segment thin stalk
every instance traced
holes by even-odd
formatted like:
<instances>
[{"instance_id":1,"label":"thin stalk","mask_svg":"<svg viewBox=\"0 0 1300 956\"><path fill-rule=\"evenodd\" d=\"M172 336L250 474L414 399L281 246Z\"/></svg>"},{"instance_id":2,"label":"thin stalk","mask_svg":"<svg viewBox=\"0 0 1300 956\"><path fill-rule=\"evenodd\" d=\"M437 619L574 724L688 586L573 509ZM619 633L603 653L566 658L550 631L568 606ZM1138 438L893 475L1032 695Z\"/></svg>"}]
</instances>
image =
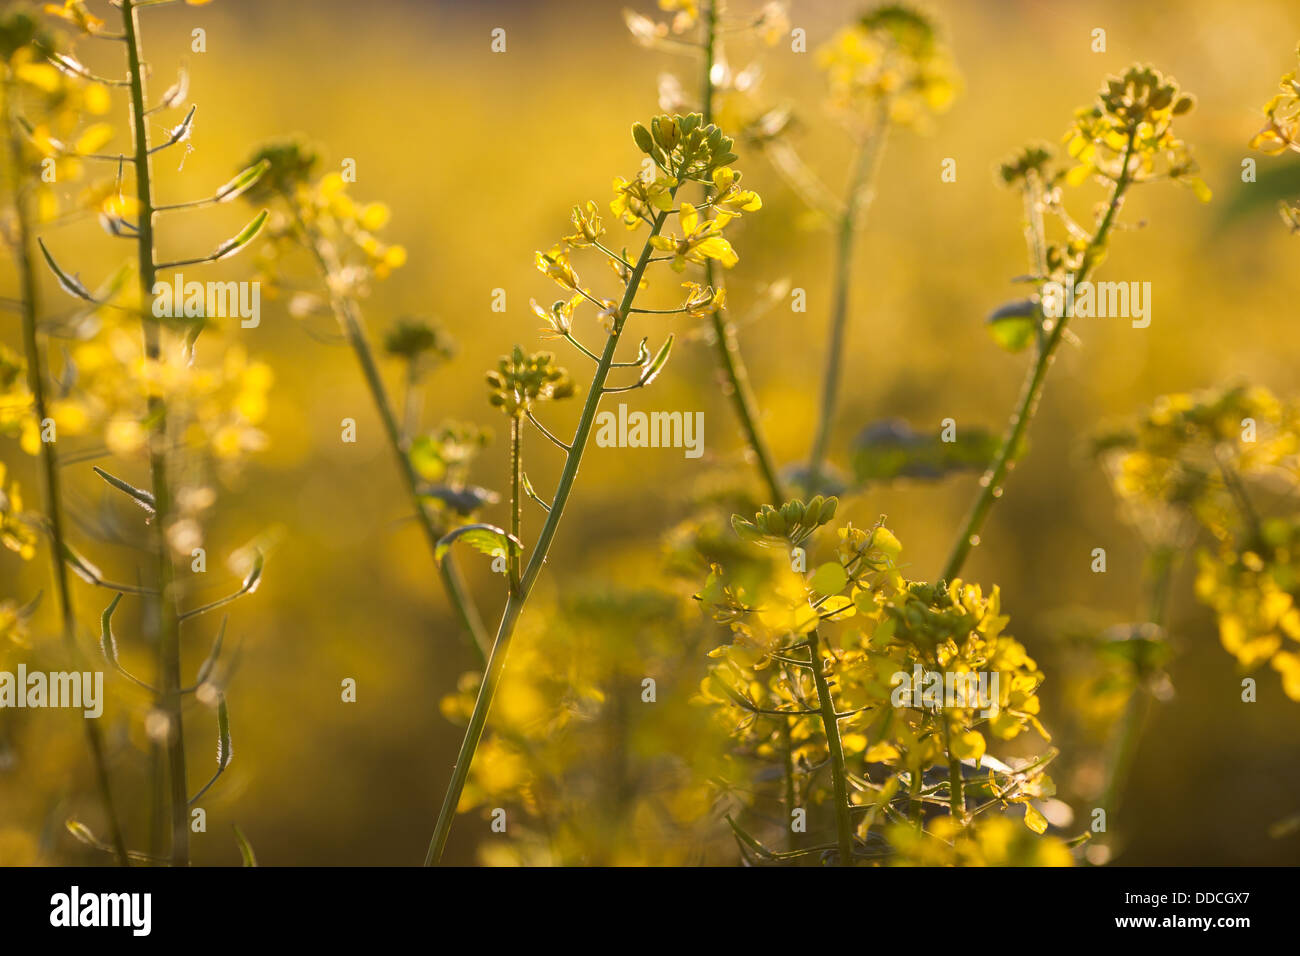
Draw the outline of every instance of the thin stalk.
<instances>
[{"instance_id":1,"label":"thin stalk","mask_svg":"<svg viewBox=\"0 0 1300 956\"><path fill-rule=\"evenodd\" d=\"M922 789L923 783L919 760L911 773L911 779L909 789L909 818L919 831L922 827Z\"/></svg>"},{"instance_id":2,"label":"thin stalk","mask_svg":"<svg viewBox=\"0 0 1300 956\"><path fill-rule=\"evenodd\" d=\"M785 822L787 841L787 849L793 851L797 846L797 834L791 826L791 812L797 804L797 796L790 723L789 717L782 717L779 724L780 742L780 749L782 761L785 809Z\"/></svg>"},{"instance_id":3,"label":"thin stalk","mask_svg":"<svg viewBox=\"0 0 1300 956\"><path fill-rule=\"evenodd\" d=\"M511 495L510 502L510 534L517 540L521 540L522 482L522 438L523 424L520 414L511 416L510 441ZM519 585L521 557L519 551L513 547L509 549L509 577L511 590L517 590Z\"/></svg>"},{"instance_id":4,"label":"thin stalk","mask_svg":"<svg viewBox=\"0 0 1300 956\"><path fill-rule=\"evenodd\" d=\"M943 716L944 740L949 772L949 785L950 807L951 816L959 825L964 826L965 820L964 780L962 774L960 759L952 753L952 737L950 724L946 716Z\"/></svg>"},{"instance_id":5,"label":"thin stalk","mask_svg":"<svg viewBox=\"0 0 1300 956\"><path fill-rule=\"evenodd\" d=\"M831 327L823 375L823 387L816 432L809 458L807 473L807 494L812 495L818 492L834 422L844 358L853 252L861 214L872 199L888 132L888 106L882 100L875 120L859 150L843 210L839 220L835 267L835 283L831 314Z\"/></svg>"},{"instance_id":6,"label":"thin stalk","mask_svg":"<svg viewBox=\"0 0 1300 956\"><path fill-rule=\"evenodd\" d=\"M845 866L852 864L852 838L853 830L849 801L846 764L834 704L824 670L824 663L821 659L818 631L814 630L809 634L808 642L818 700L831 763L837 836L840 865Z\"/></svg>"},{"instance_id":7,"label":"thin stalk","mask_svg":"<svg viewBox=\"0 0 1300 956\"><path fill-rule=\"evenodd\" d=\"M734 327L726 317L723 309L712 309L710 316L718 364L726 379L734 409L773 506L780 506L785 499L771 453L760 428L756 401ZM704 125L712 122L715 88L711 76L715 58L717 15L717 3L713 0L706 0L702 19L704 56L701 80L701 108ZM709 258L704 265L705 284L721 291L723 280L713 261ZM706 198L712 195L713 189L706 191Z\"/></svg>"},{"instance_id":8,"label":"thin stalk","mask_svg":"<svg viewBox=\"0 0 1300 956\"><path fill-rule=\"evenodd\" d=\"M9 142L14 179L13 205L16 223L17 241L15 251L21 286L19 305L29 387L32 394L33 412L39 425L47 416L44 364L37 332L38 297L39 291L35 276L30 211L22 180L24 161L21 142L16 135L11 86L6 84L4 91L5 129ZM65 540L63 527L61 482L55 442L42 442L40 457L46 511L51 542L51 557L58 596L64 642L76 658L80 657L76 634L76 618L65 555ZM129 859L121 826L114 806L102 737L97 721L87 719L83 721L94 768L97 787L107 820L112 847L120 866L129 866Z\"/></svg>"},{"instance_id":9,"label":"thin stalk","mask_svg":"<svg viewBox=\"0 0 1300 956\"><path fill-rule=\"evenodd\" d=\"M352 297L336 290L329 278L338 271L338 263L329 245L307 226L301 215L295 214L297 227L304 238L329 291L331 308L360 365L375 408L380 417L388 443L393 454L416 516L431 552L435 554L441 536L419 495L419 477L408 453L408 444L398 420L367 337L359 307ZM440 576L449 600L467 631L482 663L486 663L488 636L456 565L443 565Z\"/></svg>"},{"instance_id":10,"label":"thin stalk","mask_svg":"<svg viewBox=\"0 0 1300 956\"><path fill-rule=\"evenodd\" d=\"M175 589L175 572L166 531L173 510L167 456L167 407L161 396L149 396L149 418L155 423L149 446L151 484L157 513L153 522L158 577L159 665L160 708L168 718L167 756L171 834L171 863L176 866L189 865L188 797L182 714L180 628ZM139 216L137 247L143 331L146 359L157 362L161 357L160 327L149 319L145 305L151 299L156 278L153 229L154 205L151 182L151 161L146 118L146 82L142 63L135 0L122 0L122 15L128 60L136 187Z\"/></svg>"},{"instance_id":11,"label":"thin stalk","mask_svg":"<svg viewBox=\"0 0 1300 956\"><path fill-rule=\"evenodd\" d=\"M1070 316L1064 313L1040 341L1035 361L1029 370L1018 401L993 462L980 479L980 488L940 576L943 580L952 580L959 573L994 502L1001 493L1002 484L1015 459L1041 398L1047 374L1064 335ZM1133 153L1135 134L1129 133L1119 175L1115 182L1104 217L1086 247L1075 284L1086 281L1096 263L1096 257L1105 244L1124 196L1131 183L1130 161Z\"/></svg>"},{"instance_id":12,"label":"thin stalk","mask_svg":"<svg viewBox=\"0 0 1300 956\"><path fill-rule=\"evenodd\" d=\"M658 235L667 217L667 212L659 212L652 224L650 234L630 275L618 311L614 330L608 337L592 380L550 509L517 588L507 598L487 666L426 856L425 866L434 865L441 859L469 771L484 730L489 710L501 680L511 637L534 584L544 565L572 490L599 407L602 396L631 307L653 252L649 239Z\"/></svg>"}]
</instances>

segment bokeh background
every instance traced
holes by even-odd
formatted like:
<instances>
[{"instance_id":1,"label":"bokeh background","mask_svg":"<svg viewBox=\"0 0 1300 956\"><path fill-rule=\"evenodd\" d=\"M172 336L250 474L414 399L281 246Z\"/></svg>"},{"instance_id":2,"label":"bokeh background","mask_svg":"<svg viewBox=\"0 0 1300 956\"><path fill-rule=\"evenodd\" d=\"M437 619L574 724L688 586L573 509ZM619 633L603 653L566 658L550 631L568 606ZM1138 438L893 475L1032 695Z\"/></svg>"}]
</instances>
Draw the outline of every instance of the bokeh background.
<instances>
[{"instance_id":1,"label":"bokeh background","mask_svg":"<svg viewBox=\"0 0 1300 956\"><path fill-rule=\"evenodd\" d=\"M846 385L832 450L839 463L862 426L895 416L928 430L946 418L1000 430L1020 387L1026 357L999 350L983 323L990 310L1020 293L1009 279L1026 271L1019 198L994 182L995 164L1025 141L1056 141L1105 76L1139 60L1173 74L1199 101L1182 126L1215 196L1207 206L1180 188L1139 189L1124 212L1146 226L1117 236L1101 278L1152 282L1153 322L1143 331L1116 320L1080 321L1054 368L1026 461L1016 469L966 570L968 578L1001 585L1014 632L1046 669L1046 725L1068 726L1063 621L1081 609L1101 624L1128 620L1138 612L1141 545L1119 516L1104 474L1082 452L1088 434L1164 393L1244 380L1294 394L1299 249L1259 184L1241 183L1241 160L1297 168L1247 149L1280 74L1294 67L1300 10L1291 0L1046 3L930 1L963 76L962 94L930 135L894 134L855 262ZM356 159L355 195L393 208L385 238L405 245L410 262L375 288L365 312L376 337L400 315L436 315L459 342L458 356L424 390L425 420L477 420L498 429L476 480L505 487L504 420L487 405L482 375L513 343L539 344L528 299L555 297L532 257L565 234L574 202L610 199L610 179L636 170L629 125L656 113L659 73L695 74L694 64L633 44L616 2L488 2L221 0L201 8L168 7L148 13L144 41L158 91L183 58L198 112L184 170L159 158L160 195L184 199L227 179L260 142L296 132L318 145L331 167ZM402 492L350 351L310 335L280 301L265 302L259 329L227 329L202 347L237 341L275 369L265 449L223 493L207 533L211 555L232 550L270 527L283 533L258 593L232 609L231 632L244 646L229 692L235 761L205 803L209 832L193 837L196 864L237 864L230 823L239 823L265 864L412 864L421 861L461 735L439 707L472 662L438 586L426 544L402 510ZM1240 677L1184 572L1178 576L1170 632L1180 653L1170 668L1177 697L1153 712L1120 813L1124 864L1296 863L1300 834L1270 839L1267 826L1300 810L1300 713L1264 671L1258 704L1240 703ZM622 594L661 575L663 534L685 516L688 491L717 469L745 475L742 445L704 338L682 317L646 321L646 335L677 331L680 346L655 388L626 398L633 408L703 410L706 456L692 462L675 451L591 449L523 636L553 656L582 652L584 641L545 640L549 628L581 632L561 612L574 595ZM783 465L807 455L826 334L833 239L759 154L737 163L766 205L740 225L728 291L774 452ZM0 857L7 863L105 862L65 834L66 817L97 821L79 729L52 713L0 718ZM796 110L798 149L837 191L846 177L851 145L829 113L813 54L794 54L787 43L735 49L733 67L762 57L761 98ZM861 525L886 513L920 578L938 569L974 490L973 474L935 484L899 483L849 497L841 507ZM147 829L147 761L135 750L145 703L116 690L105 719L130 832L142 843ZM612 641L652 638L677 683L660 694L686 696L705 674L708 632L621 616L599 625ZM248 218L239 205L163 229L162 256L215 244ZM589 758L593 767L673 755L690 766L701 743L685 732L640 736ZM89 277L108 274L122 252L92 223L61 228L58 248ZM798 2L789 14L813 50L859 10L851 3ZM454 829L447 860L496 862L485 817L471 812ZM216 758L211 716L197 707L187 725L193 780L203 779ZM0 556L6 596L46 587L47 564ZM768 283L783 279L807 291L806 314L780 306L750 315ZM462 558L485 615L493 620L502 595L483 558ZM1068 732L1055 774L1066 800L1090 771L1088 746L1071 755ZM86 464L68 469L74 507L96 508L104 493ZM535 442L527 469L538 488L553 485L560 457ZM78 583L85 643L103 596ZM109 52L83 40L78 53L99 72L120 69ZM4 458L36 493L32 463L7 445ZM147 670L149 650L120 628L125 655ZM633 848L595 862L671 861ZM190 668L202 660L208 638L199 630L185 648ZM338 421L356 418L362 440L341 445ZM211 277L244 278L250 265L235 258ZM578 413L572 402L550 420L563 435ZM1109 572L1089 572L1094 547L1107 548ZM357 703L339 702L342 678L358 680ZM133 564L96 552L103 566L130 576ZM193 27L207 30L207 53L189 52ZM940 182L941 160L957 159L957 182ZM712 860L727 861L727 841L712 831ZM491 52L490 31L505 28L507 52ZM1106 29L1107 52L1091 52L1091 30ZM17 348L17 323L4 323L0 339ZM56 639L53 601L38 620ZM493 289L506 290L506 312L491 311ZM14 288L12 262L4 261L0 284Z\"/></svg>"}]
</instances>

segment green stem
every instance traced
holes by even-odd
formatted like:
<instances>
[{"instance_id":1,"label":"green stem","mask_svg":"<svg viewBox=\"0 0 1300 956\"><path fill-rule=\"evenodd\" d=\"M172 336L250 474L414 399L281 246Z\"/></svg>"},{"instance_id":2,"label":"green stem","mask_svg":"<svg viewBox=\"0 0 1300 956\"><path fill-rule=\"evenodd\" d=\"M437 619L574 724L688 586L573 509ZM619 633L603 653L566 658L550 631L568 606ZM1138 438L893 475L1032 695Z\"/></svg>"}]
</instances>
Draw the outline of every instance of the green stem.
<instances>
[{"instance_id":1,"label":"green stem","mask_svg":"<svg viewBox=\"0 0 1300 956\"><path fill-rule=\"evenodd\" d=\"M787 838L787 850L794 851L797 847L797 834L791 826L791 812L797 805L797 796L790 723L789 718L783 717L779 721L780 749L782 759L785 808L785 823Z\"/></svg>"},{"instance_id":2,"label":"green stem","mask_svg":"<svg viewBox=\"0 0 1300 956\"><path fill-rule=\"evenodd\" d=\"M522 482L522 440L523 422L520 414L511 416L510 447L511 489L510 508L510 534L517 540L521 540ZM513 548L509 548L509 577L511 591L517 590L520 582L520 552Z\"/></svg>"},{"instance_id":3,"label":"green stem","mask_svg":"<svg viewBox=\"0 0 1300 956\"><path fill-rule=\"evenodd\" d=\"M833 428L844 358L854 241L859 230L861 213L871 200L888 132L888 106L886 101L881 101L875 122L859 150L842 215L839 220L835 267L835 283L831 314L831 325L823 375L823 386L817 426L807 468L807 494L816 495L822 480L822 472Z\"/></svg>"},{"instance_id":4,"label":"green stem","mask_svg":"<svg viewBox=\"0 0 1300 956\"><path fill-rule=\"evenodd\" d=\"M713 309L709 316L712 327L718 365L726 379L730 397L748 445L773 505L780 506L785 499L771 453L760 428L756 401L734 327L725 316L723 309ZM711 76L715 58L717 15L717 2L706 0L703 11L703 67L701 79L701 109L705 125L712 122L715 88ZM711 258L704 263L705 284L721 292L723 281ZM713 193L710 188L706 193L706 198Z\"/></svg>"},{"instance_id":5,"label":"green stem","mask_svg":"<svg viewBox=\"0 0 1300 956\"><path fill-rule=\"evenodd\" d=\"M668 215L665 211L655 217L649 236L630 275L619 307L613 332L609 335L591 383L551 506L517 588L510 593L500 620L485 674L474 706L424 862L426 866L437 864L442 856L469 771L484 730L488 714L502 676L511 637L534 584L544 565L573 488L579 467L596 418L605 385L633 302L654 250L649 239L658 235Z\"/></svg>"},{"instance_id":6,"label":"green stem","mask_svg":"<svg viewBox=\"0 0 1300 956\"><path fill-rule=\"evenodd\" d=\"M964 779L962 773L961 760L952 753L952 742L951 727L946 715L940 715L943 722L945 748L947 755L949 774L950 811L953 819L961 826L965 825Z\"/></svg>"},{"instance_id":7,"label":"green stem","mask_svg":"<svg viewBox=\"0 0 1300 956\"><path fill-rule=\"evenodd\" d=\"M149 414L154 426L149 445L151 484L157 512L153 522L158 580L158 619L160 623L159 678L159 706L168 718L167 754L171 832L171 863L176 866L189 865L188 796L182 713L180 631L175 589L175 570L166 533L173 510L167 458L167 407L161 396L149 397ZM122 0L122 15L128 60L136 187L139 215L137 250L145 357L154 363L161 358L160 327L149 318L146 304L151 300L156 277L153 228L154 207L146 114L146 87L134 0Z\"/></svg>"},{"instance_id":8,"label":"green stem","mask_svg":"<svg viewBox=\"0 0 1300 956\"><path fill-rule=\"evenodd\" d=\"M853 830L849 800L846 765L834 702L826 679L824 664L821 658L819 636L814 629L808 636L808 644L819 705L831 763L837 837L840 865L845 866L852 865L852 838Z\"/></svg>"},{"instance_id":9,"label":"green stem","mask_svg":"<svg viewBox=\"0 0 1300 956\"><path fill-rule=\"evenodd\" d=\"M951 580L957 576L974 544L994 501L1001 495L1002 485L1018 454L1041 398L1048 370L1053 362L1070 318L1069 314L1062 314L1039 344L1035 361L1029 370L1018 401L993 462L980 479L980 488L940 576L941 580ZM1123 198L1131 182L1130 163L1134 147L1135 133L1129 133L1120 172L1113 189L1104 217L1086 247L1075 283L1081 283L1089 277L1096 263L1096 257L1104 246Z\"/></svg>"},{"instance_id":10,"label":"green stem","mask_svg":"<svg viewBox=\"0 0 1300 956\"><path fill-rule=\"evenodd\" d=\"M435 554L441 536L419 494L419 477L409 456L407 440L404 436L367 337L359 306L352 297L337 291L329 278L339 272L339 264L332 248L307 225L295 209L296 224L328 288L331 308L359 364L411 503L431 552ZM489 644L486 630L457 568L452 565L442 567L440 576L449 600L470 637L481 663L485 663Z\"/></svg>"},{"instance_id":11,"label":"green stem","mask_svg":"<svg viewBox=\"0 0 1300 956\"><path fill-rule=\"evenodd\" d=\"M35 278L30 213L22 179L24 164L22 141L16 133L12 87L6 82L4 89L5 129L9 143L13 168L13 201L17 238L15 251L21 286L20 303L23 340L34 415L39 426L47 417L44 364L37 331L37 321L39 289ZM46 511L51 542L51 557L59 603L64 643L76 658L81 657L77 644L75 611L66 562L62 510L61 482L55 442L42 441L40 457ZM100 798L106 815L113 850L120 866L129 866L129 859L121 826L114 806L102 736L97 721L83 720Z\"/></svg>"}]
</instances>

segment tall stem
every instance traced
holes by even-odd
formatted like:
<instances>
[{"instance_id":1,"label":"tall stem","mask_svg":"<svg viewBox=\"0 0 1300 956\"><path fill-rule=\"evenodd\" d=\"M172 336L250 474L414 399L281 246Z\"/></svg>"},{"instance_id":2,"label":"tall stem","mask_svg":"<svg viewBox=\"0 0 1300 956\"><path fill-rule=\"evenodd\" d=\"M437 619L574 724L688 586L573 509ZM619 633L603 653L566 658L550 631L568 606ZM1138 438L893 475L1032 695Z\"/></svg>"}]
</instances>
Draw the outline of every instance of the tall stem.
<instances>
[{"instance_id":1,"label":"tall stem","mask_svg":"<svg viewBox=\"0 0 1300 956\"><path fill-rule=\"evenodd\" d=\"M709 315L719 367L725 378L736 414L772 504L778 507L785 499L771 453L760 428L756 401L734 327L726 317L724 309L711 310ZM701 78L701 110L705 125L712 122L715 89L712 79L716 42L717 0L706 0L703 11L703 68ZM705 285L721 291L724 282L712 259L707 259L704 265Z\"/></svg>"},{"instance_id":2,"label":"tall stem","mask_svg":"<svg viewBox=\"0 0 1300 956\"><path fill-rule=\"evenodd\" d=\"M835 268L835 284L832 304L830 333L823 374L823 387L816 431L807 468L807 494L817 494L822 480L822 471L833 429L844 357L853 254L860 216L873 197L874 186L888 133L888 105L882 100L874 123L861 146L854 166L848 194L838 226Z\"/></svg>"},{"instance_id":3,"label":"tall stem","mask_svg":"<svg viewBox=\"0 0 1300 956\"><path fill-rule=\"evenodd\" d=\"M425 859L425 866L434 865L441 859L472 762L483 733L490 708L503 674L510 640L534 584L544 565L571 493L599 407L603 392L630 310L654 249L649 240L659 234L668 213L660 212L653 221L650 234L630 275L618 310L614 329L608 337L589 388L575 433L545 522L522 574L519 586L510 593L500 621L486 670L466 731Z\"/></svg>"},{"instance_id":4,"label":"tall stem","mask_svg":"<svg viewBox=\"0 0 1300 956\"><path fill-rule=\"evenodd\" d=\"M419 477L408 453L408 446L367 337L360 309L353 298L336 289L330 278L338 272L339 264L332 248L295 213L296 224L329 290L331 308L360 366L374 405L383 425L384 432L416 516L431 552L435 553L441 536L419 494ZM489 644L486 630L457 567L449 554L442 564L440 574L447 596L457 613L481 661L485 664Z\"/></svg>"},{"instance_id":5,"label":"tall stem","mask_svg":"<svg viewBox=\"0 0 1300 956\"><path fill-rule=\"evenodd\" d=\"M510 533L516 540L520 539L521 531L522 489L522 440L523 422L520 414L516 414L511 417L510 446L511 493L510 502ZM520 554L513 546L509 551L509 576L511 590L517 590L520 582Z\"/></svg>"},{"instance_id":6,"label":"tall stem","mask_svg":"<svg viewBox=\"0 0 1300 956\"><path fill-rule=\"evenodd\" d=\"M980 488L940 576L944 580L952 580L960 571L994 502L1001 494L1002 484L1014 462L1042 396L1046 376L1061 342L1070 317L1066 309L1038 345L1036 359L1028 372L1018 401L993 462L980 479ZM1086 247L1075 283L1081 283L1089 277L1114 223L1114 219L1131 182L1130 162L1134 148L1135 134L1130 132L1123 155L1120 172L1115 182L1103 219Z\"/></svg>"},{"instance_id":7,"label":"tall stem","mask_svg":"<svg viewBox=\"0 0 1300 956\"><path fill-rule=\"evenodd\" d=\"M964 779L962 773L961 759L953 754L951 725L946 715L940 715L943 722L944 743L948 761L949 779L950 812L954 821L964 827L965 820Z\"/></svg>"},{"instance_id":8,"label":"tall stem","mask_svg":"<svg viewBox=\"0 0 1300 956\"><path fill-rule=\"evenodd\" d=\"M22 143L16 132L12 87L6 82L4 89L5 134L9 142L13 172L13 202L17 239L15 252L21 287L20 302L23 341L34 414L39 425L47 418L44 364L37 329L39 294L33 262L32 229L28 199L23 180L24 159ZM76 633L76 618L65 555L61 484L55 442L42 441L40 456L45 505L51 542L51 557L61 617L63 640L75 658L80 657ZM121 825L114 807L102 736L97 721L86 718L83 722L95 772L97 789L104 809L114 852L120 866L130 866Z\"/></svg>"},{"instance_id":9,"label":"tall stem","mask_svg":"<svg viewBox=\"0 0 1300 956\"><path fill-rule=\"evenodd\" d=\"M819 705L831 764L838 849L841 866L852 865L852 838L853 832L849 802L846 765L834 702L825 675L818 633L814 629L808 636L810 656Z\"/></svg>"},{"instance_id":10,"label":"tall stem","mask_svg":"<svg viewBox=\"0 0 1300 956\"><path fill-rule=\"evenodd\" d=\"M151 482L156 511L153 523L157 565L158 591L160 708L167 717L167 754L171 832L171 863L177 866L189 865L188 796L182 715L180 629L175 588L175 571L166 530L172 517L172 499L167 457L167 410L164 398L152 394L148 400L149 416L154 425L149 444ZM160 327L148 317L147 304L151 299L156 278L153 227L154 206L146 113L146 80L142 63L135 0L122 0L122 15L128 62L135 177L139 217L137 248L142 322L146 359L155 363L161 358Z\"/></svg>"}]
</instances>

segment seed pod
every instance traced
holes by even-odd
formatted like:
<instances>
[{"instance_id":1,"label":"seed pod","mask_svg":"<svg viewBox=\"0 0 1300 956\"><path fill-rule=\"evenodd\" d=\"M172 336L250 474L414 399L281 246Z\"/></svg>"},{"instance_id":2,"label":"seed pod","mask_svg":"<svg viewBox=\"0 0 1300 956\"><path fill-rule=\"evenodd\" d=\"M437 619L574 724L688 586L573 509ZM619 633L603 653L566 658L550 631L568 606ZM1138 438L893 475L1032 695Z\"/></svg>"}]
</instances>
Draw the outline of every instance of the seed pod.
<instances>
[{"instance_id":1,"label":"seed pod","mask_svg":"<svg viewBox=\"0 0 1300 956\"><path fill-rule=\"evenodd\" d=\"M820 525L820 517L823 506L824 500L821 495L816 495L808 503L804 516L806 525L812 529Z\"/></svg>"},{"instance_id":2,"label":"seed pod","mask_svg":"<svg viewBox=\"0 0 1300 956\"><path fill-rule=\"evenodd\" d=\"M644 125L638 122L633 124L632 129L632 134L637 147L643 152L647 154L651 152L653 145L653 140L651 135Z\"/></svg>"}]
</instances>

